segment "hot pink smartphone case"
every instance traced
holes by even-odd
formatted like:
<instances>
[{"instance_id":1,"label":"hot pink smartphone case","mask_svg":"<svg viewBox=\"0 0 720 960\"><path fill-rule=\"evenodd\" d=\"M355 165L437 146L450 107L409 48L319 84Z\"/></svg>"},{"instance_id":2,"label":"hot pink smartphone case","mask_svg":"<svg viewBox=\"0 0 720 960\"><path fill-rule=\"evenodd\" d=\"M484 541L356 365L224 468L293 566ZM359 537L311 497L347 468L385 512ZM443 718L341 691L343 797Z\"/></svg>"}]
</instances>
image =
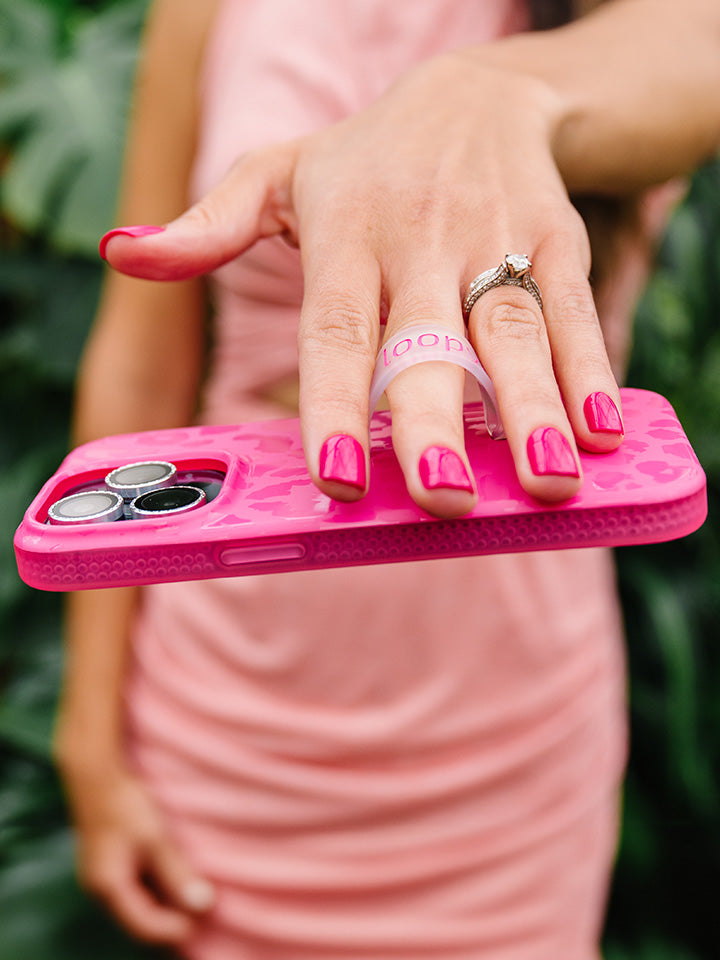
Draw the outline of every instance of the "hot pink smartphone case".
<instances>
[{"instance_id":1,"label":"hot pink smartphone case","mask_svg":"<svg viewBox=\"0 0 720 960\"><path fill-rule=\"evenodd\" d=\"M297 420L266 421L235 426L201 426L108 437L73 450L32 502L14 538L19 574L31 586L48 590L72 590L446 557L589 546L615 546L668 540L689 534L701 525L707 513L705 475L669 402L656 393L626 388L622 393L626 439L617 451L607 454L580 454L585 481L578 496L554 506L533 500L520 488L507 443L488 437L481 403L469 404L465 411L467 450L480 494L472 513L458 520L439 520L424 513L409 497L390 441L390 414L377 412L371 420L371 474L369 492L363 500L350 504L334 502L314 487L306 470ZM46 523L49 505L81 486L102 486L104 475L119 465L158 459L176 463L179 472L212 470L225 477L216 499L190 513L151 519L57 526Z\"/></svg>"}]
</instances>

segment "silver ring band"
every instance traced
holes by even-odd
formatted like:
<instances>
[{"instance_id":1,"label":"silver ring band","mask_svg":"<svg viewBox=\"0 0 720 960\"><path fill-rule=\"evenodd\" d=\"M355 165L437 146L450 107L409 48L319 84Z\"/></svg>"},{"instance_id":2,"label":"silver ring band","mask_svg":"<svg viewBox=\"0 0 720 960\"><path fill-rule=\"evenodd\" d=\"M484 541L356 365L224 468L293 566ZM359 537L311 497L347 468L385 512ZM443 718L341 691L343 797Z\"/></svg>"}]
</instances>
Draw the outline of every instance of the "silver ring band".
<instances>
[{"instance_id":1,"label":"silver ring band","mask_svg":"<svg viewBox=\"0 0 720 960\"><path fill-rule=\"evenodd\" d=\"M463 316L467 324L473 306L482 295L491 289L503 285L521 286L532 296L542 312L543 308L542 296L539 287L531 275L531 262L526 255L506 254L504 260L498 267L485 271L473 279L468 288L463 304Z\"/></svg>"}]
</instances>

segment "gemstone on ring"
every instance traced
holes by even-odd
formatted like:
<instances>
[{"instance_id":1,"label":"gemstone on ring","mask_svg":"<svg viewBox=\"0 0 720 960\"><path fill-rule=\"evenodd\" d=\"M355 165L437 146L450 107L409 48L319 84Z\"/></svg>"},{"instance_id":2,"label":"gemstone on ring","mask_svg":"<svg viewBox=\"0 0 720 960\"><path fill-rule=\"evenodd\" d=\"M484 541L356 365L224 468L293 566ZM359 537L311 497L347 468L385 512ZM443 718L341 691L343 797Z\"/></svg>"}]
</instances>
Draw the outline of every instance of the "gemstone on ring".
<instances>
[{"instance_id":1,"label":"gemstone on ring","mask_svg":"<svg viewBox=\"0 0 720 960\"><path fill-rule=\"evenodd\" d=\"M501 264L496 268L487 270L475 277L471 282L467 290L462 306L463 317L467 324L473 306L484 293L498 286L505 285L521 286L532 296L542 312L543 308L542 296L538 286L531 274L532 263L526 255L508 253Z\"/></svg>"},{"instance_id":2,"label":"gemstone on ring","mask_svg":"<svg viewBox=\"0 0 720 960\"><path fill-rule=\"evenodd\" d=\"M505 258L505 264L508 270L509 277L521 277L526 273L530 271L532 264L528 257L524 255L512 254L507 254Z\"/></svg>"}]
</instances>

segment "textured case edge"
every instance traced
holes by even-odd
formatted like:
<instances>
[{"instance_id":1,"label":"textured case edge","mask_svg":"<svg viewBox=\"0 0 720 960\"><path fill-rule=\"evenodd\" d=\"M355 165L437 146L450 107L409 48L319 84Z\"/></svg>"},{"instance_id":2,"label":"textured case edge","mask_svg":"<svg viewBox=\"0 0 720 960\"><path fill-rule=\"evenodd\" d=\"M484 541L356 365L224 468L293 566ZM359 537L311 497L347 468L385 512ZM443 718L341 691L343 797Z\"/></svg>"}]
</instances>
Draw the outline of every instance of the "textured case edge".
<instances>
[{"instance_id":1,"label":"textured case edge","mask_svg":"<svg viewBox=\"0 0 720 960\"><path fill-rule=\"evenodd\" d=\"M272 554L272 547L300 546L303 557L223 564L220 555L233 548L233 543L154 546L137 550L119 559L114 552L103 550L75 554L69 553L55 560L39 557L17 546L18 569L23 580L31 586L52 591L62 591L148 584L159 580L178 581L241 576L274 572L457 557L473 555L589 547L616 546L666 541L693 533L707 517L707 495L704 487L690 496L661 505L633 505L610 511L604 509L566 510L477 519L399 524L376 528L332 531L257 541ZM253 542L242 541L241 550L252 549Z\"/></svg>"}]
</instances>

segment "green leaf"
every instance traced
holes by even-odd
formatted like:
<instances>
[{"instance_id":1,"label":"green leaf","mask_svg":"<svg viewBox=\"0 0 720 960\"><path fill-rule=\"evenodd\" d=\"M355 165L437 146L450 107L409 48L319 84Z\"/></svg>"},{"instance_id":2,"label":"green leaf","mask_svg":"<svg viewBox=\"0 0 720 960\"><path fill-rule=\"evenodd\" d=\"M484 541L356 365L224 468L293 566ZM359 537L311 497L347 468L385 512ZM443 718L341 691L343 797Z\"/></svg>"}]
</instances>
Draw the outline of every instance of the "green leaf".
<instances>
[{"instance_id":1,"label":"green leaf","mask_svg":"<svg viewBox=\"0 0 720 960\"><path fill-rule=\"evenodd\" d=\"M0 873L0 929L2 933L2 960L26 960L31 957L48 956L47 952L39 953L44 943L46 952L53 930L77 909L78 893L73 878L73 842L69 830L65 829L26 846L17 852L19 858Z\"/></svg>"},{"instance_id":2,"label":"green leaf","mask_svg":"<svg viewBox=\"0 0 720 960\"><path fill-rule=\"evenodd\" d=\"M10 158L5 170L0 200L6 216L19 228L32 234L48 229L57 250L96 255L97 238L112 223L119 166L123 148L127 97L134 68L137 34L146 4L140 0L108 8L91 19L83 20L71 34L67 50L60 50L57 13L33 0L16 5L0 0L0 9L11 25L0 39L0 71L4 76L4 93L0 107L0 134L10 145Z\"/></svg>"},{"instance_id":3,"label":"green leaf","mask_svg":"<svg viewBox=\"0 0 720 960\"><path fill-rule=\"evenodd\" d=\"M69 137L62 116L50 116L42 123L37 122L16 147L4 177L0 198L8 215L16 224L29 232L36 232L43 226L48 210L65 178L70 176L73 167L77 168L83 157L82 145Z\"/></svg>"},{"instance_id":4,"label":"green leaf","mask_svg":"<svg viewBox=\"0 0 720 960\"><path fill-rule=\"evenodd\" d=\"M36 67L47 61L47 52L53 48L57 37L58 24L56 18L46 5L38 3L16 2L16 0L0 0L0 74L6 77L11 77L18 73L33 73Z\"/></svg>"}]
</instances>

